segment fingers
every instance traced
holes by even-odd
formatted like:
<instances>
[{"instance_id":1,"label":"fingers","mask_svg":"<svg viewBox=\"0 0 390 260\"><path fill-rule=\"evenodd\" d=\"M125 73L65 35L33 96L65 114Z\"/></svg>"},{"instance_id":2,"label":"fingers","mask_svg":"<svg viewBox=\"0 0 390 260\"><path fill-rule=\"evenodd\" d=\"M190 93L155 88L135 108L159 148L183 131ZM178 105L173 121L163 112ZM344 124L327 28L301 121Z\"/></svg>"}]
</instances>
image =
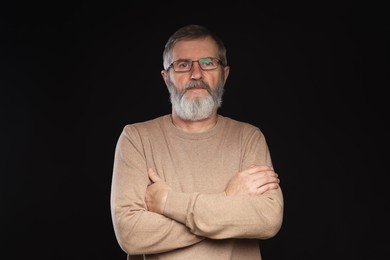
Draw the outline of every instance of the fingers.
<instances>
[{"instance_id":1,"label":"fingers","mask_svg":"<svg viewBox=\"0 0 390 260\"><path fill-rule=\"evenodd\" d=\"M254 173L260 171L272 171L274 170L272 166L264 165L258 165L252 164L252 166L251 164L247 170L250 173Z\"/></svg>"},{"instance_id":2,"label":"fingers","mask_svg":"<svg viewBox=\"0 0 390 260\"><path fill-rule=\"evenodd\" d=\"M161 179L159 175L151 168L149 168L148 171L148 176L153 183L156 182L161 181Z\"/></svg>"},{"instance_id":3,"label":"fingers","mask_svg":"<svg viewBox=\"0 0 390 260\"><path fill-rule=\"evenodd\" d=\"M279 184L277 183L269 183L267 184L262 186L257 189L254 195L259 195L265 193L267 191L277 189L279 188Z\"/></svg>"},{"instance_id":4,"label":"fingers","mask_svg":"<svg viewBox=\"0 0 390 260\"><path fill-rule=\"evenodd\" d=\"M259 187L266 184L271 183L279 183L280 181L278 175L278 174L273 171L262 171L251 174L252 178L253 176L253 181L255 184L255 185Z\"/></svg>"},{"instance_id":5,"label":"fingers","mask_svg":"<svg viewBox=\"0 0 390 260\"><path fill-rule=\"evenodd\" d=\"M257 177L253 178L253 183L258 187L268 183L279 183L280 181L277 174L273 172L263 172L255 174L252 175Z\"/></svg>"},{"instance_id":6,"label":"fingers","mask_svg":"<svg viewBox=\"0 0 390 260\"><path fill-rule=\"evenodd\" d=\"M279 188L279 185L280 181L276 174L275 173L271 175L267 174L253 181L249 194L252 195L260 195L267 191Z\"/></svg>"},{"instance_id":7,"label":"fingers","mask_svg":"<svg viewBox=\"0 0 390 260\"><path fill-rule=\"evenodd\" d=\"M252 180L252 182L250 186L249 193L251 195L259 195L264 193L265 192L270 190L279 188L280 178L279 180L278 175L273 169L273 167L269 166L254 166L252 165L248 170Z\"/></svg>"},{"instance_id":8,"label":"fingers","mask_svg":"<svg viewBox=\"0 0 390 260\"><path fill-rule=\"evenodd\" d=\"M269 166L264 166L266 165L260 166L252 165L247 169L241 172L240 174L245 175L250 175L246 178L249 178L253 180L254 181L262 181L265 183L269 182L268 178L269 179L273 178L278 178L278 174L273 170L273 167ZM273 181L273 179L272 180L269 181Z\"/></svg>"}]
</instances>

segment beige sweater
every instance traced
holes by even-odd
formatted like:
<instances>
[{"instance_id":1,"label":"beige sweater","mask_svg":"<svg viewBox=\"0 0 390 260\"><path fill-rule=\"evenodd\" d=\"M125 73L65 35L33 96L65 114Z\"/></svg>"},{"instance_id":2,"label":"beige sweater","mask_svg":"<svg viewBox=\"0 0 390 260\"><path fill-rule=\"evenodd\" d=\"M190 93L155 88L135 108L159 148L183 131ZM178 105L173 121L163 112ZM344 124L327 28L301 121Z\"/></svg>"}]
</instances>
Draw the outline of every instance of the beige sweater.
<instances>
[{"instance_id":1,"label":"beige sweater","mask_svg":"<svg viewBox=\"0 0 390 260\"><path fill-rule=\"evenodd\" d=\"M259 196L226 196L224 190L232 175L253 164L264 165L272 165L270 154L263 134L257 127L219 115L216 126L208 132L194 134L181 131L172 124L170 114L155 119L125 126L119 138L116 148L113 172L111 199L111 207L114 229L119 245L128 255L128 259L211 260L248 260L261 259L259 240L270 238L277 234L282 224L283 216L283 198L281 189L269 191ZM172 188L169 194L163 215L147 211L144 199L146 188L150 182L146 173L149 167L153 167L157 172Z\"/></svg>"}]
</instances>

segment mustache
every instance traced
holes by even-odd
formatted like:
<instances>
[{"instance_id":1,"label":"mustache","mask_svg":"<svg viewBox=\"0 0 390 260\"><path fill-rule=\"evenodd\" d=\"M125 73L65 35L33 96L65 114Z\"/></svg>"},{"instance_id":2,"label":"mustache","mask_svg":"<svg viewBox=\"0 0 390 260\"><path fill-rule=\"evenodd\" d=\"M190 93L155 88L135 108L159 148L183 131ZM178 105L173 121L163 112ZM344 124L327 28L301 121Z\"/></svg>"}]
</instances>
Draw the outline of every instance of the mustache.
<instances>
[{"instance_id":1,"label":"mustache","mask_svg":"<svg viewBox=\"0 0 390 260\"><path fill-rule=\"evenodd\" d=\"M210 87L207 83L202 80L193 80L189 82L185 87L185 91L191 89L191 88L200 87L204 88L208 90L208 92L211 92L211 88Z\"/></svg>"}]
</instances>

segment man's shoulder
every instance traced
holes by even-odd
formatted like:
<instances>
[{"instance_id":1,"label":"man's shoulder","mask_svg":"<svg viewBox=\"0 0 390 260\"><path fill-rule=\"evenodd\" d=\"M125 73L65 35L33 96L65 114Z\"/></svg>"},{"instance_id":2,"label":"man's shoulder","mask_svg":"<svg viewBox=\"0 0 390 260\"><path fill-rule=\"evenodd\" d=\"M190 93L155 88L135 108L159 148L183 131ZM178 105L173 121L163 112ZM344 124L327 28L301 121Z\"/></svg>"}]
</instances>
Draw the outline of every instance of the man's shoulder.
<instances>
[{"instance_id":1,"label":"man's shoulder","mask_svg":"<svg viewBox=\"0 0 390 260\"><path fill-rule=\"evenodd\" d=\"M160 124L166 120L166 118L170 116L171 115L164 115L157 117L143 121L136 122L130 123L126 125L125 124L125 128L129 128L136 127L134 128L143 127L148 127L153 126L157 124Z\"/></svg>"},{"instance_id":2,"label":"man's shoulder","mask_svg":"<svg viewBox=\"0 0 390 260\"><path fill-rule=\"evenodd\" d=\"M152 131L157 129L161 129L165 121L170 119L166 119L171 116L169 115L163 115L161 116L143 121L135 122L126 124L123 129L123 132L131 133L135 133L136 132L139 134Z\"/></svg>"},{"instance_id":3,"label":"man's shoulder","mask_svg":"<svg viewBox=\"0 0 390 260\"><path fill-rule=\"evenodd\" d=\"M227 125L234 127L243 128L253 129L257 129L259 128L255 125L249 122L244 121L232 118L232 117L225 116L219 115L220 119L224 121Z\"/></svg>"}]
</instances>

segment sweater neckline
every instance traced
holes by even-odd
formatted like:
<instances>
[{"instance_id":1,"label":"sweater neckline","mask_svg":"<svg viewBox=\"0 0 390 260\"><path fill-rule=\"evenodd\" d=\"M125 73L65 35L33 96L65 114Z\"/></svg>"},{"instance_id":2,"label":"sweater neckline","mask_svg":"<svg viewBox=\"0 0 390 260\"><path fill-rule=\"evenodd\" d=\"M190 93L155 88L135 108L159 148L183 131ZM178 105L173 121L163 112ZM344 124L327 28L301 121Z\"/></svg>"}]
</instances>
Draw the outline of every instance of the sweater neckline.
<instances>
[{"instance_id":1,"label":"sweater neckline","mask_svg":"<svg viewBox=\"0 0 390 260\"><path fill-rule=\"evenodd\" d=\"M168 131L172 133L172 134L184 139L189 139L193 140L206 139L211 137L218 133L219 131L222 127L224 123L224 117L218 114L217 117L217 121L214 127L207 131L199 133L192 133L186 132L176 127L173 123L171 118L171 114L167 114L163 118L164 125Z\"/></svg>"}]
</instances>

